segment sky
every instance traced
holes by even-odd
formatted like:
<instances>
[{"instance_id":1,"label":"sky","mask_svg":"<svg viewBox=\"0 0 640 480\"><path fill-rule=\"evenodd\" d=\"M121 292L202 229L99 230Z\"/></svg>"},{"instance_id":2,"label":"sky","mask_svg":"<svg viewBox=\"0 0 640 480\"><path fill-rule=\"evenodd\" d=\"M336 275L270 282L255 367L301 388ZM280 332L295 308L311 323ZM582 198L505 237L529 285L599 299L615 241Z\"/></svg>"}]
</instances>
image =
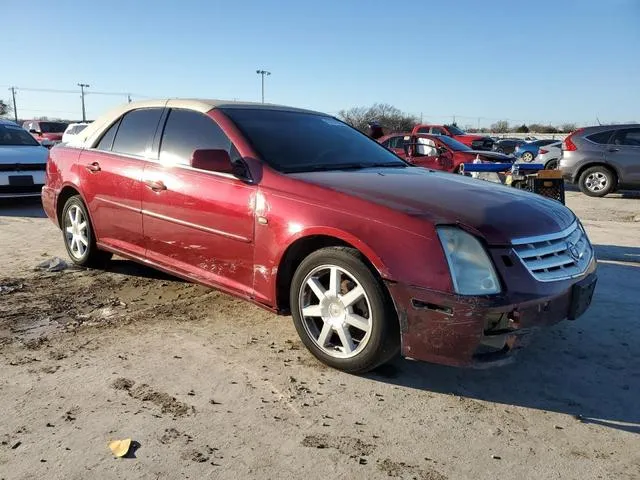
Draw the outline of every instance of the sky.
<instances>
[{"instance_id":1,"label":"sky","mask_svg":"<svg viewBox=\"0 0 640 480\"><path fill-rule=\"evenodd\" d=\"M403 1L355 0L188 0L172 1L150 0L0 0L1 33L0 98L11 102L10 86L18 87L16 101L20 118L40 116L82 118L78 83L90 84L85 98L88 118L94 118L110 107L126 101L126 92L136 99L163 97L195 97L260 101L261 89L257 68L272 72L265 80L265 101L337 114L338 110L386 102L430 122L451 122L454 116L459 125L484 126L505 118L511 123L578 123L640 121L640 0L541 0L524 2L508 0Z\"/></svg>"}]
</instances>

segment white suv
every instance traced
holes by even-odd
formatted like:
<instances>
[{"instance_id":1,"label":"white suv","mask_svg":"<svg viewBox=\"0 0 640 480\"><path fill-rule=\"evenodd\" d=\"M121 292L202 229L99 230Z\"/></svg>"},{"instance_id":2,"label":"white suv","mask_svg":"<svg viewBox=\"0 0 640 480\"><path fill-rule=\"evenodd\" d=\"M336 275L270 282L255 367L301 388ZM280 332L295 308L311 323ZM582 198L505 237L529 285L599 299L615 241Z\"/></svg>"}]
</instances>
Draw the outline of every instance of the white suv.
<instances>
[{"instance_id":1,"label":"white suv","mask_svg":"<svg viewBox=\"0 0 640 480\"><path fill-rule=\"evenodd\" d=\"M86 128L89 123L71 123L65 130L63 134L61 142L64 143L69 143L72 139Z\"/></svg>"}]
</instances>

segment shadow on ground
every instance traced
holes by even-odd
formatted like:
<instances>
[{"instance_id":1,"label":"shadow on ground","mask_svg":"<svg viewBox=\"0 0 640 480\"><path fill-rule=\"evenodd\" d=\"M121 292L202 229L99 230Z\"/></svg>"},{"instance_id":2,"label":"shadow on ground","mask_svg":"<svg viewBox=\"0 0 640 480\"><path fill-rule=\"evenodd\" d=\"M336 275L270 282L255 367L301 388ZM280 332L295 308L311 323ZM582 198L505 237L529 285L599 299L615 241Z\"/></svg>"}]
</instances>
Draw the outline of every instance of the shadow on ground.
<instances>
[{"instance_id":1,"label":"shadow on ground","mask_svg":"<svg viewBox=\"0 0 640 480\"><path fill-rule=\"evenodd\" d=\"M4 216L9 217L47 218L43 209L40 197L34 198L10 199L0 199L0 217Z\"/></svg>"},{"instance_id":2,"label":"shadow on ground","mask_svg":"<svg viewBox=\"0 0 640 480\"><path fill-rule=\"evenodd\" d=\"M106 266L105 271L128 276L176 282L186 282L179 278L139 263L123 259L112 259Z\"/></svg>"},{"instance_id":3,"label":"shadow on ground","mask_svg":"<svg viewBox=\"0 0 640 480\"><path fill-rule=\"evenodd\" d=\"M611 245L594 245L597 257L599 261L609 261L632 262L636 262L640 264L640 247L631 247ZM638 240L640 246L640 237Z\"/></svg>"},{"instance_id":4,"label":"shadow on ground","mask_svg":"<svg viewBox=\"0 0 640 480\"><path fill-rule=\"evenodd\" d=\"M544 410L577 416L583 421L640 434L640 308L640 265L625 265L601 262L598 271L599 278L593 305L584 316L573 322L565 321L548 330L539 331L529 346L521 351L511 364L486 370L460 369L399 359L369 375L372 380L405 386L416 389L456 395L474 399Z\"/></svg>"}]
</instances>

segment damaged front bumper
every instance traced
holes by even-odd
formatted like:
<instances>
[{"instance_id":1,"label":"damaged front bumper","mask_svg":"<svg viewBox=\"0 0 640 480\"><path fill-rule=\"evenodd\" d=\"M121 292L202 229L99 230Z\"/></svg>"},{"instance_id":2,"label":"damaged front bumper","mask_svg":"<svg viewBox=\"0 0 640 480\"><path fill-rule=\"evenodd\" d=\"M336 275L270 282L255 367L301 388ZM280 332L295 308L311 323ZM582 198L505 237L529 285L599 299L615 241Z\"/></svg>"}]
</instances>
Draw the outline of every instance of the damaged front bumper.
<instances>
[{"instance_id":1,"label":"damaged front bumper","mask_svg":"<svg viewBox=\"0 0 640 480\"><path fill-rule=\"evenodd\" d=\"M536 294L508 293L483 297L448 294L423 288L390 282L387 285L395 304L401 326L402 355L407 358L455 366L482 366L504 363L519 348L523 346L526 335L538 327L549 326L566 319L576 319L587 309L591 301L596 281L596 265L594 260L584 275L578 278L546 284Z\"/></svg>"}]
</instances>

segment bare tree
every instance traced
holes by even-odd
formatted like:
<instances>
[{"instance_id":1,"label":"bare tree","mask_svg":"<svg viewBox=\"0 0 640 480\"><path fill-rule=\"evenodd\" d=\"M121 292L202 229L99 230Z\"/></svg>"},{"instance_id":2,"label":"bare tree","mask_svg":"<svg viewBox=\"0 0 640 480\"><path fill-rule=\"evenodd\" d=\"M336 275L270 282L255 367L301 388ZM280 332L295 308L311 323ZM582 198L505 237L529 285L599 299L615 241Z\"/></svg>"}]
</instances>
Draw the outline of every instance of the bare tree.
<instances>
[{"instance_id":1,"label":"bare tree","mask_svg":"<svg viewBox=\"0 0 640 480\"><path fill-rule=\"evenodd\" d=\"M576 130L576 124L574 123L565 123L560 126L560 130L564 133L570 133Z\"/></svg>"},{"instance_id":2,"label":"bare tree","mask_svg":"<svg viewBox=\"0 0 640 480\"><path fill-rule=\"evenodd\" d=\"M495 133L505 133L509 132L509 125L508 121L504 120L501 120L491 125L491 131Z\"/></svg>"},{"instance_id":3,"label":"bare tree","mask_svg":"<svg viewBox=\"0 0 640 480\"><path fill-rule=\"evenodd\" d=\"M5 101L0 99L0 116L2 116L9 115L13 110L13 109L10 103L5 102Z\"/></svg>"},{"instance_id":4,"label":"bare tree","mask_svg":"<svg viewBox=\"0 0 640 480\"><path fill-rule=\"evenodd\" d=\"M338 117L355 128L365 132L367 131L369 122L375 121L379 123L383 129L385 133L410 131L419 121L415 116L408 114L389 104L375 104L370 107L356 107L338 112Z\"/></svg>"}]
</instances>

